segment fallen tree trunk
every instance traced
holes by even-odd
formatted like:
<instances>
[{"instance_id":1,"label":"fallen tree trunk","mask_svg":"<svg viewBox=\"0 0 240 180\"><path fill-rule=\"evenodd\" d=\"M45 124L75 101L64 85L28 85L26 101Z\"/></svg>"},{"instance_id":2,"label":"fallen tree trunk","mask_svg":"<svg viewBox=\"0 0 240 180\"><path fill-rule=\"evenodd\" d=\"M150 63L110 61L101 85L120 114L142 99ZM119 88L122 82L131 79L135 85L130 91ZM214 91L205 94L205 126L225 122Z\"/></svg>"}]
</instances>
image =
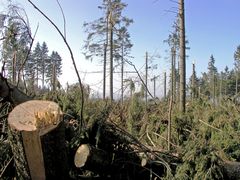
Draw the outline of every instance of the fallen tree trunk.
<instances>
[{"instance_id":1,"label":"fallen tree trunk","mask_svg":"<svg viewBox=\"0 0 240 180\"><path fill-rule=\"evenodd\" d=\"M103 173L111 172L112 166L111 168L113 158L113 154L97 148L91 145L87 144L83 144L81 145L80 145L76 152L74 159L74 163L76 167L80 168L85 167L85 168L94 172Z\"/></svg>"},{"instance_id":2,"label":"fallen tree trunk","mask_svg":"<svg viewBox=\"0 0 240 180\"><path fill-rule=\"evenodd\" d=\"M62 113L59 107L56 103L48 101L43 101L33 100L21 104L15 107L11 113L9 114L8 121L10 132L9 138L14 158L17 174L17 179L68 179L68 169L67 164L68 164L66 152L65 141L65 131L62 119Z\"/></svg>"},{"instance_id":3,"label":"fallen tree trunk","mask_svg":"<svg viewBox=\"0 0 240 180\"><path fill-rule=\"evenodd\" d=\"M15 105L15 106L21 103L31 100L32 98L28 96L23 92L21 91L15 86L8 82L6 78L4 78L0 73L0 97L6 100L7 101L9 101Z\"/></svg>"}]
</instances>

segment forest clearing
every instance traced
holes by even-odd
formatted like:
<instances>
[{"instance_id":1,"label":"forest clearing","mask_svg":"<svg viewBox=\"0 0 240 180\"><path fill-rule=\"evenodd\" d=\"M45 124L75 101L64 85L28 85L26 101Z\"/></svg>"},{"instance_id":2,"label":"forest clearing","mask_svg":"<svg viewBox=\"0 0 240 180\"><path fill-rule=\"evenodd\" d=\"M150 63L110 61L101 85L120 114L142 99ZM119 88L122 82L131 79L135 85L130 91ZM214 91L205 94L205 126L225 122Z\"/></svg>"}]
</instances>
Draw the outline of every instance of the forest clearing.
<instances>
[{"instance_id":1,"label":"forest clearing","mask_svg":"<svg viewBox=\"0 0 240 180\"><path fill-rule=\"evenodd\" d=\"M59 40L63 41L69 57L67 62L73 66L68 75L77 77L77 82L69 83L64 86L61 81L64 63L60 51L50 51L47 41L36 41L39 25L33 34L30 26L27 12L16 2L11 0L6 3L5 11L0 12L0 44L1 53L0 60L1 64L0 81L0 179L8 180L77 179L155 180L166 179L176 180L205 179L240 179L240 49L240 45L235 48L232 55L234 60L233 69L226 66L223 71L218 70L214 55L209 56L207 71L198 76L196 69L196 62L191 63L191 68L187 69L186 61L189 42L185 28L185 0L174 1L176 16L169 36L163 41L168 47L168 69L160 75L150 73L158 68L151 62L159 56L144 52L144 65L139 69L131 54L133 45L129 30L134 21L123 14L128 5L120 0L102 0L97 8L103 13L101 18L84 23L83 27L85 35L84 45L81 50L85 60L99 60L101 64L101 90L94 94L90 85L84 81L67 35L64 8L58 0L56 0L64 22L63 30L40 8L31 0L25 1L51 25L59 36ZM115 92L117 83L120 87L118 96ZM97 79L100 72L91 71ZM157 84L161 76L162 90ZM118 73L121 80L115 81ZM191 72L188 78L187 70ZM125 76L132 73L134 76Z\"/></svg>"}]
</instances>

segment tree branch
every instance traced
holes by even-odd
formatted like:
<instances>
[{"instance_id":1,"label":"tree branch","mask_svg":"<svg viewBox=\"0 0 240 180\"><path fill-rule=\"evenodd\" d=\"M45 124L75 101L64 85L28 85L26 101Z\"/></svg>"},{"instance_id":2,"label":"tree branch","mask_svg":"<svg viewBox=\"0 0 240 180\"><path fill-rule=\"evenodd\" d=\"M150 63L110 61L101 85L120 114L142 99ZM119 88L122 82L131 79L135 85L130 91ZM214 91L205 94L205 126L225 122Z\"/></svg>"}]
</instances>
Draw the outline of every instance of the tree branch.
<instances>
[{"instance_id":1,"label":"tree branch","mask_svg":"<svg viewBox=\"0 0 240 180\"><path fill-rule=\"evenodd\" d=\"M73 53L66 39L55 23L44 13L30 0L27 1L43 16L51 23L60 35L61 36L69 51L74 68L77 76L81 92L81 103L80 120L80 129L81 131L81 127L82 129L84 125L83 116L84 100L84 98L83 87L79 73L77 69L77 68L73 54Z\"/></svg>"},{"instance_id":2,"label":"tree branch","mask_svg":"<svg viewBox=\"0 0 240 180\"><path fill-rule=\"evenodd\" d=\"M59 0L56 0L58 4L58 6L59 6L63 17L64 25L64 36L66 39L66 20L64 12L60 3L59 4Z\"/></svg>"},{"instance_id":3,"label":"tree branch","mask_svg":"<svg viewBox=\"0 0 240 180\"><path fill-rule=\"evenodd\" d=\"M157 104L154 97L153 96L149 90L146 86L146 85L138 71L136 67L131 61L125 60L125 62L132 66L136 72L138 76L140 79L140 80L144 86L147 91L147 92L151 97L154 101L155 104Z\"/></svg>"}]
</instances>

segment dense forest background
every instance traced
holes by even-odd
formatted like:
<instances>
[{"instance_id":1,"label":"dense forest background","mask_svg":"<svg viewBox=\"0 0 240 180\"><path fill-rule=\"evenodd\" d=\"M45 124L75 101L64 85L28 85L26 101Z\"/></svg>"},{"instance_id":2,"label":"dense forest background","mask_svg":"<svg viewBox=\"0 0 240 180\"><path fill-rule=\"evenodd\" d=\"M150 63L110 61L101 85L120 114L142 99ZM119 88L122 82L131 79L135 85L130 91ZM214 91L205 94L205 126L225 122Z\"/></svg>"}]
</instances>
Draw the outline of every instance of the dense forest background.
<instances>
[{"instance_id":1,"label":"dense forest background","mask_svg":"<svg viewBox=\"0 0 240 180\"><path fill-rule=\"evenodd\" d=\"M85 44L83 48L83 52L87 60L99 59L103 66L102 97L92 97L90 87L79 79L79 83L69 84L65 87L61 86L62 62L61 52L54 51L49 52L47 42L43 38L41 42L34 42L35 33L33 34L27 20L27 16L21 8L9 1L8 14L0 14L1 46L1 78L6 78L9 83L33 99L45 99L55 101L61 106L66 121L74 119L81 128L88 127L93 121L102 120L116 123L120 127L124 129L134 137L153 151L167 152L181 159L180 163L164 178L189 179L225 179L225 173L222 167L240 161L239 141L240 119L239 95L240 87L240 45L233 50L234 66L231 70L227 65L222 72L215 66L216 60L213 54L209 56L207 72L202 72L199 77L194 67L198 64L192 63L192 75L186 78L185 59L188 41L185 37L183 17L184 13L180 10L184 10L183 1L179 1L179 13L173 26L173 31L163 43L168 43L170 55L170 69L164 73L163 83L164 88L160 90L156 88L155 84L158 80L158 76L149 77L149 70L156 68L148 63L152 57L146 51L145 56L145 66L144 75L138 71L131 59L131 49L133 45L128 29L135 20L124 16L123 11L128 5L120 0L104 0L99 7L104 16L83 25L86 35ZM0 143L4 144L7 141L7 115L15 104L2 97L0 123L1 130ZM2 154L0 158L2 164L0 175L4 175L8 162L11 158L10 149L5 149L3 144L0 148ZM121 96L114 99L114 68L120 69ZM123 74L127 66L132 67L137 75L137 79L128 78L124 79ZM163 91L163 97L156 97L157 91ZM153 84L153 92L149 91L150 83ZM69 48L63 31L62 37ZM106 85L106 78L109 78L109 86ZM109 77L107 77L107 69L109 69ZM109 90L109 97L105 94ZM124 93L127 88L129 93ZM76 72L68 72L73 74Z\"/></svg>"}]
</instances>

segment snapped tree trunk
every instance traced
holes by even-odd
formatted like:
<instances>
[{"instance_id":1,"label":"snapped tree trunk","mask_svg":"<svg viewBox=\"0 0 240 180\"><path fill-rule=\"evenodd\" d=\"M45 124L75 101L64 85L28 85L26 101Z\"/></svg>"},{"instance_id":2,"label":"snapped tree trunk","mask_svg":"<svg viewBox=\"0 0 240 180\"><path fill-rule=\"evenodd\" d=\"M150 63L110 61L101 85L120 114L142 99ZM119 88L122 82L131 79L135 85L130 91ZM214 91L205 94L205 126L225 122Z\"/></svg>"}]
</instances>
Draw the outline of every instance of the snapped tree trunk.
<instances>
[{"instance_id":1,"label":"snapped tree trunk","mask_svg":"<svg viewBox=\"0 0 240 180\"><path fill-rule=\"evenodd\" d=\"M0 97L6 100L11 102L15 105L17 105L21 103L32 99L32 98L28 96L17 88L17 87L7 81L6 77L5 79L0 73Z\"/></svg>"},{"instance_id":2,"label":"snapped tree trunk","mask_svg":"<svg viewBox=\"0 0 240 180\"><path fill-rule=\"evenodd\" d=\"M62 113L59 107L56 103L48 101L43 101L33 100L21 104L15 107L9 115L8 120L9 129L10 133L9 137L12 150L14 156L14 160L17 174L17 179L68 179L68 164L65 143L65 131L62 119Z\"/></svg>"}]
</instances>

